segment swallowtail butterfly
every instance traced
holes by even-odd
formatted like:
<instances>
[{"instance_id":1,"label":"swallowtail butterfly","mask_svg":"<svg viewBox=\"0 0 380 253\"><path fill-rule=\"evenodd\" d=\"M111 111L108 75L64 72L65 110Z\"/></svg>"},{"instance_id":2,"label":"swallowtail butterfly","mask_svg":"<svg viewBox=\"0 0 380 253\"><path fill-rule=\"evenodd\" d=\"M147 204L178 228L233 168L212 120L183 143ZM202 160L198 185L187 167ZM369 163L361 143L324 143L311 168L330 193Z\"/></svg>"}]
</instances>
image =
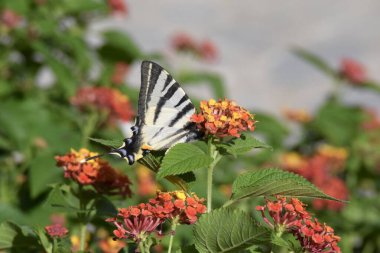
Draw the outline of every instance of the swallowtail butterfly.
<instances>
[{"instance_id":1,"label":"swallowtail butterfly","mask_svg":"<svg viewBox=\"0 0 380 253\"><path fill-rule=\"evenodd\" d=\"M141 67L141 85L138 103L138 113L135 124L131 129L133 134L132 137L124 139L122 146L116 149L111 150L110 154L114 154L127 160L131 166L136 161L152 150L165 150L178 143L184 143L196 139L200 137L200 133L196 128L195 124L189 120L195 112L194 106L184 91L171 75L159 65L150 61L143 61ZM86 161L97 157L99 156L87 158Z\"/></svg>"}]
</instances>

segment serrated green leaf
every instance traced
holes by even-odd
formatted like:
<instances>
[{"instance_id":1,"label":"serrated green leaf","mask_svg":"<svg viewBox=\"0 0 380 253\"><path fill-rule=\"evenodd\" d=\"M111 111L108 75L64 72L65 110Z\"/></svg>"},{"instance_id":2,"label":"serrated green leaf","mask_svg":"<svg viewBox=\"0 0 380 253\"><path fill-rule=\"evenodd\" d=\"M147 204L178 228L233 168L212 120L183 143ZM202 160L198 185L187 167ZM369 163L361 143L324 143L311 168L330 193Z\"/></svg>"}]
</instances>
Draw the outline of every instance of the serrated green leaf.
<instances>
[{"instance_id":1,"label":"serrated green leaf","mask_svg":"<svg viewBox=\"0 0 380 253\"><path fill-rule=\"evenodd\" d=\"M233 192L232 199L235 200L256 196L272 196L276 195L298 197L307 197L341 201L324 193L311 183L301 176L296 174L278 169L272 168L270 169L265 169L243 173L237 177L233 184Z\"/></svg>"},{"instance_id":2,"label":"serrated green leaf","mask_svg":"<svg viewBox=\"0 0 380 253\"><path fill-rule=\"evenodd\" d=\"M328 65L328 63L323 60L323 59L312 53L300 48L298 48L293 50L294 54L305 61L309 63L321 71L330 76L334 78L338 78L340 76L339 75L336 70Z\"/></svg>"},{"instance_id":3,"label":"serrated green leaf","mask_svg":"<svg viewBox=\"0 0 380 253\"><path fill-rule=\"evenodd\" d=\"M270 235L269 231L266 228L258 226L250 216L242 211L238 210L234 210L227 208L222 208L203 215L201 217L194 227L195 245L199 252L210 252L214 253L221 252L236 252L251 247L256 244L260 244L266 241L269 241Z\"/></svg>"},{"instance_id":4,"label":"serrated green leaf","mask_svg":"<svg viewBox=\"0 0 380 253\"><path fill-rule=\"evenodd\" d=\"M121 146L123 142L123 140L109 140L94 138L88 138L91 140L105 146L112 147L116 148L117 147Z\"/></svg>"},{"instance_id":5,"label":"serrated green leaf","mask_svg":"<svg viewBox=\"0 0 380 253\"><path fill-rule=\"evenodd\" d=\"M197 144L189 143L180 143L171 148L166 155L163 160L159 172L157 173L157 177L160 178L171 175L178 175L186 173L197 169L206 167L212 163L213 159L203 150Z\"/></svg>"},{"instance_id":6,"label":"serrated green leaf","mask_svg":"<svg viewBox=\"0 0 380 253\"><path fill-rule=\"evenodd\" d=\"M243 154L253 149L258 148L266 148L270 149L272 148L268 145L256 139L250 135L241 135L241 137L239 138L233 139L226 143L222 143L218 145L218 147L221 151L221 153L227 153L232 155L235 156Z\"/></svg>"},{"instance_id":7,"label":"serrated green leaf","mask_svg":"<svg viewBox=\"0 0 380 253\"><path fill-rule=\"evenodd\" d=\"M153 151L142 158L138 160L139 163L147 167L156 173L159 171L164 154L161 152ZM185 173L180 175L174 176L175 175L166 176L165 179L181 188L182 189L186 191L187 191L189 187L189 183L195 181L195 176L193 172L187 172Z\"/></svg>"}]
</instances>

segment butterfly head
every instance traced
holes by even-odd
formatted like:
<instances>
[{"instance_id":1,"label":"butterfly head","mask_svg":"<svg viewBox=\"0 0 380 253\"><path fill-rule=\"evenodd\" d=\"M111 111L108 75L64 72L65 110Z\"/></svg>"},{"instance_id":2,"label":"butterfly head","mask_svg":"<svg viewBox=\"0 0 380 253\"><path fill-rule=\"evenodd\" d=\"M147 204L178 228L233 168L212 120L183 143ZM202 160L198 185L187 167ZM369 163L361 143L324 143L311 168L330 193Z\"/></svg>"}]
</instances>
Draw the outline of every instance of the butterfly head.
<instances>
[{"instance_id":1,"label":"butterfly head","mask_svg":"<svg viewBox=\"0 0 380 253\"><path fill-rule=\"evenodd\" d=\"M118 157L126 159L128 161L129 165L132 165L135 161L135 154L131 151L129 147L132 142L132 139L130 138L126 138L125 140L124 138L123 144L118 148L113 149L108 153L110 154L118 156Z\"/></svg>"}]
</instances>

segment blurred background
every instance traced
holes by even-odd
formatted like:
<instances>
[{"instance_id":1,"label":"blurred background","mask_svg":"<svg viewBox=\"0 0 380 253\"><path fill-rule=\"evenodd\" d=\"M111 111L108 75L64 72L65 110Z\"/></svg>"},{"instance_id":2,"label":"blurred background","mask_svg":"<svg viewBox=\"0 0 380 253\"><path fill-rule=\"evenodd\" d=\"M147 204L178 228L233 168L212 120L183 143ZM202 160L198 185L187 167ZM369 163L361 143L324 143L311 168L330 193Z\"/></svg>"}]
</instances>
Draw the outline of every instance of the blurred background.
<instances>
[{"instance_id":1,"label":"blurred background","mask_svg":"<svg viewBox=\"0 0 380 253\"><path fill-rule=\"evenodd\" d=\"M230 97L239 101L243 105L268 110L278 115L284 107L301 107L311 111L322 102L325 96L331 89L328 78L295 57L290 50L295 47L303 47L321 56L334 66L338 67L343 57L352 57L364 63L372 78L380 79L378 60L380 55L380 32L377 28L380 3L374 0L356 1L300 1L295 0L278 3L255 1L202 1L180 2L165 0L158 3L152 0L140 2L136 1L128 3L131 11L126 23L123 19L116 18L95 24L94 30L112 26L127 32L146 50L167 50L171 37L178 32L186 31L197 39L211 39L219 50L219 58L213 65L195 64L197 68L208 68L223 74ZM345 99L353 103L364 103L380 109L380 100L369 92L347 89ZM138 81L139 75L134 75L129 77Z\"/></svg>"},{"instance_id":2,"label":"blurred background","mask_svg":"<svg viewBox=\"0 0 380 253\"><path fill-rule=\"evenodd\" d=\"M345 203L317 200L306 200L311 211L323 222L327 222L342 238L340 245L343 252L380 252L380 88L379 82L380 32L378 28L380 3L374 0L352 1L308 1L294 0L285 2L196 0L189 2L169 0L156 1L90 0L2 0L0 4L0 222L7 221L36 228L47 225L52 214L64 212L70 232L68 243L73 251L78 250L78 220L64 208L57 210L51 207L55 202L56 194L70 184L64 177L62 169L57 167L54 157L82 148L102 152L108 151L105 147L89 140L90 137L112 140L121 140L130 133L129 128L134 121L140 84L140 63L145 59L156 61L166 68L191 96L195 105L203 99L226 97L249 109L258 121L254 135L272 146L275 151L262 151L242 156L238 160L224 159L215 175L215 206L219 206L230 197L232 179L244 170L268 167L279 167L300 174L330 195L351 202ZM173 189L167 182L156 182L154 174L141 165L130 167L123 161L107 158L113 166L131 178L133 198L112 195L98 212L109 215L115 208L139 203L155 193L157 187ZM111 238L111 228L105 224L103 215L93 219L89 231L88 248L98 252L106 252L103 239ZM0 244L0 248L14 252L32 252L26 245ZM176 245L191 240L191 229L178 230ZM193 189L200 196L206 196L201 172L200 177ZM258 217L253 208L262 200L252 200L241 207ZM8 232L0 225L0 235Z\"/></svg>"}]
</instances>

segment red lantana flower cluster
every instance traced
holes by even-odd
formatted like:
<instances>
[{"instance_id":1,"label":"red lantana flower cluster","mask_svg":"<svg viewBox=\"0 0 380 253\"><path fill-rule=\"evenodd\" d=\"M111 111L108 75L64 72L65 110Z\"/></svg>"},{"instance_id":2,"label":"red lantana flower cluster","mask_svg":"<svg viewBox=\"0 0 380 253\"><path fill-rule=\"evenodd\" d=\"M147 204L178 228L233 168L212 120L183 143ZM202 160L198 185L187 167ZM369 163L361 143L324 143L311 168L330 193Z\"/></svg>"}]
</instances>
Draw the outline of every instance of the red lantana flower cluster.
<instances>
[{"instance_id":1,"label":"red lantana flower cluster","mask_svg":"<svg viewBox=\"0 0 380 253\"><path fill-rule=\"evenodd\" d=\"M55 223L57 224L48 225L50 226L45 226L45 230L49 235L50 237L55 238L61 238L66 236L68 232L68 229L61 224L59 223Z\"/></svg>"},{"instance_id":2,"label":"red lantana flower cluster","mask_svg":"<svg viewBox=\"0 0 380 253\"><path fill-rule=\"evenodd\" d=\"M106 110L109 112L111 119L120 119L126 121L130 121L133 117L134 113L130 102L128 98L119 91L117 90L106 87L94 87L86 86L88 87L83 87L78 90L75 96L71 99L71 103L81 109L84 109L94 107L101 110Z\"/></svg>"},{"instance_id":3,"label":"red lantana flower cluster","mask_svg":"<svg viewBox=\"0 0 380 253\"><path fill-rule=\"evenodd\" d=\"M234 102L227 99L215 101L213 98L208 101L202 101L200 104L200 113L194 114L191 118L193 122L197 123L197 127L207 135L213 135L220 138L229 136L236 137L240 137L241 132L249 130L250 131L254 131L255 127L255 123L254 116L245 109L239 106Z\"/></svg>"},{"instance_id":4,"label":"red lantana flower cluster","mask_svg":"<svg viewBox=\"0 0 380 253\"><path fill-rule=\"evenodd\" d=\"M344 200L348 198L348 189L344 182L337 174L343 170L348 155L347 151L343 148L334 147L329 145L321 145L315 154L311 156L306 156L293 152L284 154L281 158L282 167L288 170L296 173L304 177L314 184L324 192L336 198ZM344 206L344 203L335 201L319 199L315 199L312 203L314 208L318 210L326 209L337 211L341 210Z\"/></svg>"},{"instance_id":5,"label":"red lantana flower cluster","mask_svg":"<svg viewBox=\"0 0 380 253\"><path fill-rule=\"evenodd\" d=\"M355 60L348 58L344 58L341 63L340 71L341 75L349 81L354 84L361 84L367 81L367 74L364 66L360 63Z\"/></svg>"},{"instance_id":6,"label":"red lantana flower cluster","mask_svg":"<svg viewBox=\"0 0 380 253\"><path fill-rule=\"evenodd\" d=\"M113 14L116 14L127 15L128 11L128 10L127 6L124 0L108 0L108 5Z\"/></svg>"},{"instance_id":7,"label":"red lantana flower cluster","mask_svg":"<svg viewBox=\"0 0 380 253\"><path fill-rule=\"evenodd\" d=\"M65 221L65 217L61 215L57 214L53 214L50 218L52 224L47 226L45 226L45 230L48 235L53 238L60 238L65 237L68 233L69 232L67 228L64 225Z\"/></svg>"},{"instance_id":8,"label":"red lantana flower cluster","mask_svg":"<svg viewBox=\"0 0 380 253\"><path fill-rule=\"evenodd\" d=\"M305 209L306 205L296 198L291 198L289 202L285 197L277 197L277 200L273 201L266 199L266 205L262 206L257 206L256 210L260 211L265 222L273 229L279 232L288 232L293 234L298 240L303 248L306 252L315 253L319 252L328 253L337 253L341 252L337 243L340 241L340 237L335 235L333 229L329 226L325 224L321 224L317 219L312 217ZM269 216L268 218L265 212L268 209Z\"/></svg>"},{"instance_id":9,"label":"red lantana flower cluster","mask_svg":"<svg viewBox=\"0 0 380 253\"><path fill-rule=\"evenodd\" d=\"M194 194L188 196L182 191L176 191L174 192L157 192L156 198L152 199L147 203L142 203L138 205L119 209L117 217L108 219L107 220L115 225L117 229L113 231L114 235L118 238L129 238L138 241L145 240L146 237L153 232L162 233L156 229L166 221L176 219L181 224L193 224L198 219L198 215L204 213L207 207L203 205L204 199L200 199Z\"/></svg>"},{"instance_id":10,"label":"red lantana flower cluster","mask_svg":"<svg viewBox=\"0 0 380 253\"><path fill-rule=\"evenodd\" d=\"M181 33L173 36L172 41L172 46L176 51L181 52L189 52L194 54L198 56L202 59L203 59L211 61L216 59L218 54L217 49L214 43L208 40L205 40L201 42L197 42L189 35L185 33Z\"/></svg>"},{"instance_id":11,"label":"red lantana flower cluster","mask_svg":"<svg viewBox=\"0 0 380 253\"><path fill-rule=\"evenodd\" d=\"M78 151L72 149L70 153L62 156L56 156L57 166L63 167L65 178L69 178L82 185L91 185L100 193L112 195L131 196L131 190L130 188L131 182L127 176L112 168L107 161L97 158L84 162L85 159L89 157L95 156L98 154L85 149L81 149Z\"/></svg>"},{"instance_id":12,"label":"red lantana flower cluster","mask_svg":"<svg viewBox=\"0 0 380 253\"><path fill-rule=\"evenodd\" d=\"M1 11L0 16L0 25L2 24L6 27L10 29L17 28L15 27L19 26L22 20L22 17L17 14L17 13L10 9L5 9Z\"/></svg>"}]
</instances>

